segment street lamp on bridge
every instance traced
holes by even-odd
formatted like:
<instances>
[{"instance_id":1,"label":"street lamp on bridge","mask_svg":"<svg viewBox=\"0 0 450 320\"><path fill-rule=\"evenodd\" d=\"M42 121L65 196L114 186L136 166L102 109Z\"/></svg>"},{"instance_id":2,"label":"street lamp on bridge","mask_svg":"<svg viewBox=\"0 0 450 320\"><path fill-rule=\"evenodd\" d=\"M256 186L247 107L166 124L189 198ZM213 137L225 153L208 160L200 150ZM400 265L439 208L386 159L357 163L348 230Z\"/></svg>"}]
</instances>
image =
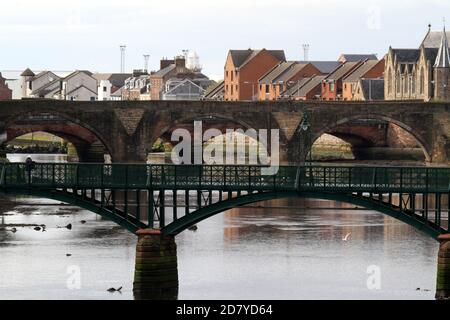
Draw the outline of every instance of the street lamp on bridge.
<instances>
[{"instance_id":1,"label":"street lamp on bridge","mask_svg":"<svg viewBox=\"0 0 450 320\"><path fill-rule=\"evenodd\" d=\"M309 118L310 118L309 114L310 113L306 112L305 113L300 124L300 128L303 132L308 133L306 132L310 131L311 126ZM308 144L310 148L309 155L309 162L311 166L312 164L312 141L311 132L309 132L308 137Z\"/></svg>"}]
</instances>

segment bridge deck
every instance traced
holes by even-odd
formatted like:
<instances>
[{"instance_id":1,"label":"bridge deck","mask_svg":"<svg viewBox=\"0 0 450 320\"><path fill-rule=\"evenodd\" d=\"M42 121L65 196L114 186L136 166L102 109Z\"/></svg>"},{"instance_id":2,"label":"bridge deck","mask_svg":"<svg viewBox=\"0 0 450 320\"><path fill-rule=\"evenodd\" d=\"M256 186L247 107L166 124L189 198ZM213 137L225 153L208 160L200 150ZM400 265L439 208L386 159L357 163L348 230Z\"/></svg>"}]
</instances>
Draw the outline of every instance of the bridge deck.
<instances>
[{"instance_id":1,"label":"bridge deck","mask_svg":"<svg viewBox=\"0 0 450 320\"><path fill-rule=\"evenodd\" d=\"M440 234L450 232L448 218L450 207L450 168L422 167L373 167L351 166L284 166L274 175L263 175L262 166L222 166L218 165L188 166L132 164L82 164L38 163L31 169L24 163L0 164L0 191L8 193L21 193L46 197L73 204L107 217L133 232L141 228L160 228L167 234L177 234L208 217L235 207L276 198L298 196L327 199L346 202L385 213L412 225L436 238Z\"/></svg>"},{"instance_id":2,"label":"bridge deck","mask_svg":"<svg viewBox=\"0 0 450 320\"><path fill-rule=\"evenodd\" d=\"M126 189L130 190L143 189L166 190L182 189L250 191L302 191L367 192L388 192L441 193L450 192L450 168L412 167L304 166L287 166L281 167L276 175L265 175L261 173L262 166L223 166L215 165L191 166L131 164L81 164L37 163L30 172L24 163L10 163L0 165L1 174L0 179L0 186L4 188L13 187L21 187L46 189L50 188L93 189Z\"/></svg>"}]
</instances>

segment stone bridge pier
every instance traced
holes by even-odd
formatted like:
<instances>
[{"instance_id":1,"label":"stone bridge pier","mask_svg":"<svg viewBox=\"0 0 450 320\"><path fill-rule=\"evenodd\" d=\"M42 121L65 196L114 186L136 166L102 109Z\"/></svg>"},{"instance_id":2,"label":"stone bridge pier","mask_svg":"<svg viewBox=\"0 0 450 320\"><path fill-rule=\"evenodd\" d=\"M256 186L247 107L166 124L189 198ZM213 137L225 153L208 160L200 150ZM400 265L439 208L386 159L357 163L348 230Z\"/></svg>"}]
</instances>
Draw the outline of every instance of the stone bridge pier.
<instances>
[{"instance_id":1,"label":"stone bridge pier","mask_svg":"<svg viewBox=\"0 0 450 320\"><path fill-rule=\"evenodd\" d=\"M178 293L178 279L177 256L177 250L174 236L166 236L162 235L160 230L152 229L144 229L137 232L138 237L138 241L136 249L136 260L133 289L135 300L173 300L177 299Z\"/></svg>"}]
</instances>

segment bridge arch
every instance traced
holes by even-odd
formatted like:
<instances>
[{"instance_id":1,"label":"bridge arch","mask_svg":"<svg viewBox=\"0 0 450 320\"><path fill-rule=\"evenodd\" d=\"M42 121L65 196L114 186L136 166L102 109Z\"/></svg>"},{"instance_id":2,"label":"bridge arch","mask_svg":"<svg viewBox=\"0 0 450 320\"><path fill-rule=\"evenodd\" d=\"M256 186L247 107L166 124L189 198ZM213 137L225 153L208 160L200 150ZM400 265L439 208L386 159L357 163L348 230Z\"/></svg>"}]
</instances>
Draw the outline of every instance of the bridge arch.
<instances>
[{"instance_id":1,"label":"bridge arch","mask_svg":"<svg viewBox=\"0 0 450 320\"><path fill-rule=\"evenodd\" d=\"M412 136L415 140L422 150L424 155L427 162L432 162L432 148L430 143L415 130L403 122L398 120L394 118L383 115L375 114L369 114L367 115L358 115L346 117L339 119L332 123L327 125L312 133L311 144L308 148L308 152L310 151L314 142L318 140L323 134L329 133L334 136L333 130L338 127L347 124L351 123L352 121L365 120L377 120L384 121L390 124L394 124ZM342 139L346 141L346 138L351 138L356 136L353 133L347 136L341 133L336 135L337 137Z\"/></svg>"},{"instance_id":2,"label":"bridge arch","mask_svg":"<svg viewBox=\"0 0 450 320\"><path fill-rule=\"evenodd\" d=\"M103 152L108 154L113 158L112 149L110 145L96 129L78 119L68 116L62 112L48 111L35 111L13 116L8 118L4 126L6 133L6 140L2 142L8 142L23 135L36 132L45 132L54 135L70 142L74 145L76 149L81 162L90 160L89 152L93 151L89 149L94 146L103 150Z\"/></svg>"},{"instance_id":3,"label":"bridge arch","mask_svg":"<svg viewBox=\"0 0 450 320\"><path fill-rule=\"evenodd\" d=\"M349 194L335 194L324 192L307 192L287 191L285 192L271 192L255 193L230 199L210 205L183 217L168 225L162 229L163 233L169 235L176 235L200 222L218 214L234 208L264 201L279 199L294 198L303 198L329 200L360 206L367 209L376 211L389 216L405 223L433 238L437 240L440 234L434 229L427 225L426 221L418 219L379 203L375 203L367 199L353 196Z\"/></svg>"},{"instance_id":4,"label":"bridge arch","mask_svg":"<svg viewBox=\"0 0 450 320\"><path fill-rule=\"evenodd\" d=\"M156 135L150 139L150 145L146 148L150 151L155 142L159 139L164 143L172 144L171 137L172 132L177 129L187 129L193 137L194 123L196 121L202 121L202 129L203 133L209 129L218 129L224 134L218 137L225 136L227 129L238 130L242 130L244 134L251 142L254 138L247 134L247 131L252 129L258 130L266 128L254 127L248 121L214 113L184 117L177 120L170 124L166 124L162 129L158 131ZM265 153L270 156L270 151L269 147L264 145ZM280 153L284 151L281 149Z\"/></svg>"}]
</instances>

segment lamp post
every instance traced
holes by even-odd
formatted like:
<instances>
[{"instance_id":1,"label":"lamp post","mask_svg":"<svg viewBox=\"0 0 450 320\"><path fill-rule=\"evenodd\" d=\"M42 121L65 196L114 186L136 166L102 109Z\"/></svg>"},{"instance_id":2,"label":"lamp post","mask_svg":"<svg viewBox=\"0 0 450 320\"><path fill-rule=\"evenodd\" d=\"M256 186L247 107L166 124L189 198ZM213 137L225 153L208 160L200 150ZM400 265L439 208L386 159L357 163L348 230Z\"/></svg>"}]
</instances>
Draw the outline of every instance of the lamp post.
<instances>
[{"instance_id":1,"label":"lamp post","mask_svg":"<svg viewBox=\"0 0 450 320\"><path fill-rule=\"evenodd\" d=\"M312 147L311 143L312 141L311 134L310 130L311 126L309 119L309 113L306 111L304 115L300 124L300 130L304 132L306 135L309 130L308 137L308 144L310 148L309 155L309 163L308 167L310 183L312 185L313 180L312 169ZM300 168L296 171L298 171L298 181L300 181L300 173L301 169ZM306 171L305 174L306 176Z\"/></svg>"},{"instance_id":2,"label":"lamp post","mask_svg":"<svg viewBox=\"0 0 450 320\"><path fill-rule=\"evenodd\" d=\"M312 164L312 144L311 146L312 141L311 132L310 133L311 125L309 119L309 114L310 113L306 112L305 113L302 120L300 124L300 129L305 133L309 131L308 138L308 144L310 148L309 157L309 163Z\"/></svg>"}]
</instances>

